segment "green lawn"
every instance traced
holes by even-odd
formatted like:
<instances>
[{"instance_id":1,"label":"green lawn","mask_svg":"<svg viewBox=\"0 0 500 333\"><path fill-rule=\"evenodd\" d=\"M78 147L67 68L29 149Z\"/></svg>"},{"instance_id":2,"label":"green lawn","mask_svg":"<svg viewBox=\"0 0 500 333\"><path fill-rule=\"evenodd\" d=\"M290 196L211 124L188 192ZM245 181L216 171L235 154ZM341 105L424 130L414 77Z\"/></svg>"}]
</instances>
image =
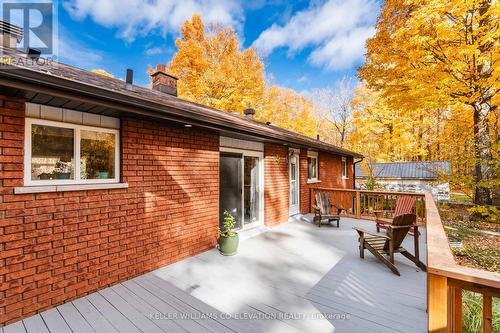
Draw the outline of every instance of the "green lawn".
<instances>
[{"instance_id":1,"label":"green lawn","mask_svg":"<svg viewBox=\"0 0 500 333\"><path fill-rule=\"evenodd\" d=\"M450 201L453 202L461 202L461 203L465 202L469 203L468 202L472 203L472 198L463 193L457 192L453 192L451 193L450 194Z\"/></svg>"}]
</instances>

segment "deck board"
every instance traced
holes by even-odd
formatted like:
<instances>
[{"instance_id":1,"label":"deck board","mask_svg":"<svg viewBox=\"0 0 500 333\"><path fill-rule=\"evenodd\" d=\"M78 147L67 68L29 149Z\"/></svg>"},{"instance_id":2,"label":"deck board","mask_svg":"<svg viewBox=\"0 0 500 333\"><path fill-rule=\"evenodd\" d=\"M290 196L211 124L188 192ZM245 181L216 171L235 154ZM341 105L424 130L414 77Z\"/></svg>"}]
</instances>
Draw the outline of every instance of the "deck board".
<instances>
[{"instance_id":1,"label":"deck board","mask_svg":"<svg viewBox=\"0 0 500 333\"><path fill-rule=\"evenodd\" d=\"M88 299L84 298L80 298L72 302L76 308L85 319L92 327L96 332L101 333L119 333L107 319L90 303Z\"/></svg>"},{"instance_id":2,"label":"deck board","mask_svg":"<svg viewBox=\"0 0 500 333\"><path fill-rule=\"evenodd\" d=\"M69 302L57 307L61 315L74 333L85 333L96 332L92 327L86 320L78 310L75 306L73 302Z\"/></svg>"},{"instance_id":3,"label":"deck board","mask_svg":"<svg viewBox=\"0 0 500 333\"><path fill-rule=\"evenodd\" d=\"M400 254L396 254L396 265L401 273L401 277L396 276L367 251L364 259L359 258L357 235L352 227L356 226L375 231L373 222L342 218L340 228L324 226L320 228L300 220L293 221L241 242L238 256L223 257L215 250L208 251L59 306L0 329L0 333L33 332L55 333L104 332L114 333L215 332L227 333L240 332L426 332L426 275ZM413 253L413 241L409 236L402 244ZM425 262L425 237L421 237L421 258Z\"/></svg>"},{"instance_id":4,"label":"deck board","mask_svg":"<svg viewBox=\"0 0 500 333\"><path fill-rule=\"evenodd\" d=\"M27 332L30 333L49 333L49 331L45 323L42 318L39 314L32 316L23 320L24 325Z\"/></svg>"},{"instance_id":5,"label":"deck board","mask_svg":"<svg viewBox=\"0 0 500 333\"><path fill-rule=\"evenodd\" d=\"M65 333L72 333L70 328L57 309L58 308L53 308L40 313L47 327L50 332Z\"/></svg>"},{"instance_id":6,"label":"deck board","mask_svg":"<svg viewBox=\"0 0 500 333\"><path fill-rule=\"evenodd\" d=\"M26 333L26 330L22 321L17 321L19 322L16 322L4 327L4 332L7 333Z\"/></svg>"},{"instance_id":7,"label":"deck board","mask_svg":"<svg viewBox=\"0 0 500 333\"><path fill-rule=\"evenodd\" d=\"M87 296L86 297L99 311L113 326L117 330L121 333L139 333L141 332L128 317L125 316L108 302L104 297L98 293L94 293Z\"/></svg>"},{"instance_id":8,"label":"deck board","mask_svg":"<svg viewBox=\"0 0 500 333\"><path fill-rule=\"evenodd\" d=\"M118 294L109 288L107 288L99 292L101 296L102 296L126 317L130 319L140 330L144 332L159 333L165 332L153 322L148 318L146 313L142 313L135 307L131 305L127 302Z\"/></svg>"}]
</instances>

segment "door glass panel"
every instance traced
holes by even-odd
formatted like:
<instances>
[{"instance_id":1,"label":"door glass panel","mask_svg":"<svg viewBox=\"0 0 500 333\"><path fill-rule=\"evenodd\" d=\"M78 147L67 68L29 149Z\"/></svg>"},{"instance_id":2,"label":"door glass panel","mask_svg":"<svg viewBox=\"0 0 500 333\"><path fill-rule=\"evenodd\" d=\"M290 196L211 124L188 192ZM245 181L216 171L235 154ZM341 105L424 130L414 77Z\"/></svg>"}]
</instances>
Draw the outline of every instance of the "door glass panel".
<instances>
[{"instance_id":1,"label":"door glass panel","mask_svg":"<svg viewBox=\"0 0 500 333\"><path fill-rule=\"evenodd\" d=\"M296 158L292 157L290 164L290 203L292 206L297 204L297 175L296 169L297 167L296 162Z\"/></svg>"},{"instance_id":2,"label":"door glass panel","mask_svg":"<svg viewBox=\"0 0 500 333\"><path fill-rule=\"evenodd\" d=\"M220 225L222 226L224 211L227 210L235 219L235 228L238 229L242 227L242 182L241 178L242 158L242 154L235 154L223 153L220 158Z\"/></svg>"},{"instance_id":3,"label":"door glass panel","mask_svg":"<svg viewBox=\"0 0 500 333\"><path fill-rule=\"evenodd\" d=\"M244 156L244 203L245 225L255 222L259 220L259 157Z\"/></svg>"}]
</instances>

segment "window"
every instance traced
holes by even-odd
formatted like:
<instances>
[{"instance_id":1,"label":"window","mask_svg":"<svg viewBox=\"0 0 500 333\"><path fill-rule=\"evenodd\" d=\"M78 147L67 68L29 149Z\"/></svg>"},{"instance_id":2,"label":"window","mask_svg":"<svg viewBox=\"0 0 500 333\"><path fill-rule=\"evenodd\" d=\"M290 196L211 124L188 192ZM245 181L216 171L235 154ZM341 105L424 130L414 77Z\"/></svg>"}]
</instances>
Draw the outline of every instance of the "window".
<instances>
[{"instance_id":1,"label":"window","mask_svg":"<svg viewBox=\"0 0 500 333\"><path fill-rule=\"evenodd\" d=\"M342 157L342 166L341 164L342 172L342 177L343 179L347 179L348 178L347 175L347 161L346 157Z\"/></svg>"},{"instance_id":2,"label":"window","mask_svg":"<svg viewBox=\"0 0 500 333\"><path fill-rule=\"evenodd\" d=\"M311 181L318 181L318 156L317 152L309 151L308 150L307 164L307 168L308 180Z\"/></svg>"},{"instance_id":3,"label":"window","mask_svg":"<svg viewBox=\"0 0 500 333\"><path fill-rule=\"evenodd\" d=\"M45 120L26 118L25 161L25 185L85 184L92 183L106 183L119 181L119 131L114 129L100 128Z\"/></svg>"}]
</instances>

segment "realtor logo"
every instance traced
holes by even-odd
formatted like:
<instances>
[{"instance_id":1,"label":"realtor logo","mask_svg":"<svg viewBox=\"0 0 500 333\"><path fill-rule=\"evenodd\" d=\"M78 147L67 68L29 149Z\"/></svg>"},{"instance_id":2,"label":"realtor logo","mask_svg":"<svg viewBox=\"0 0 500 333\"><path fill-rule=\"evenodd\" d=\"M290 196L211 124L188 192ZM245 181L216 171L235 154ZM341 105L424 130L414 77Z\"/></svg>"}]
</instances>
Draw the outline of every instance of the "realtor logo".
<instances>
[{"instance_id":1,"label":"realtor logo","mask_svg":"<svg viewBox=\"0 0 500 333\"><path fill-rule=\"evenodd\" d=\"M35 49L40 51L42 56L47 57L54 57L56 54L56 34L57 30L56 21L57 7L53 1L43 0L33 0L29 1L17 0L0 0L1 6L1 14L0 18L2 22L3 47L9 47L4 39L10 38L12 47L12 41L15 37L16 43L15 49L25 52L29 49Z\"/></svg>"}]
</instances>

